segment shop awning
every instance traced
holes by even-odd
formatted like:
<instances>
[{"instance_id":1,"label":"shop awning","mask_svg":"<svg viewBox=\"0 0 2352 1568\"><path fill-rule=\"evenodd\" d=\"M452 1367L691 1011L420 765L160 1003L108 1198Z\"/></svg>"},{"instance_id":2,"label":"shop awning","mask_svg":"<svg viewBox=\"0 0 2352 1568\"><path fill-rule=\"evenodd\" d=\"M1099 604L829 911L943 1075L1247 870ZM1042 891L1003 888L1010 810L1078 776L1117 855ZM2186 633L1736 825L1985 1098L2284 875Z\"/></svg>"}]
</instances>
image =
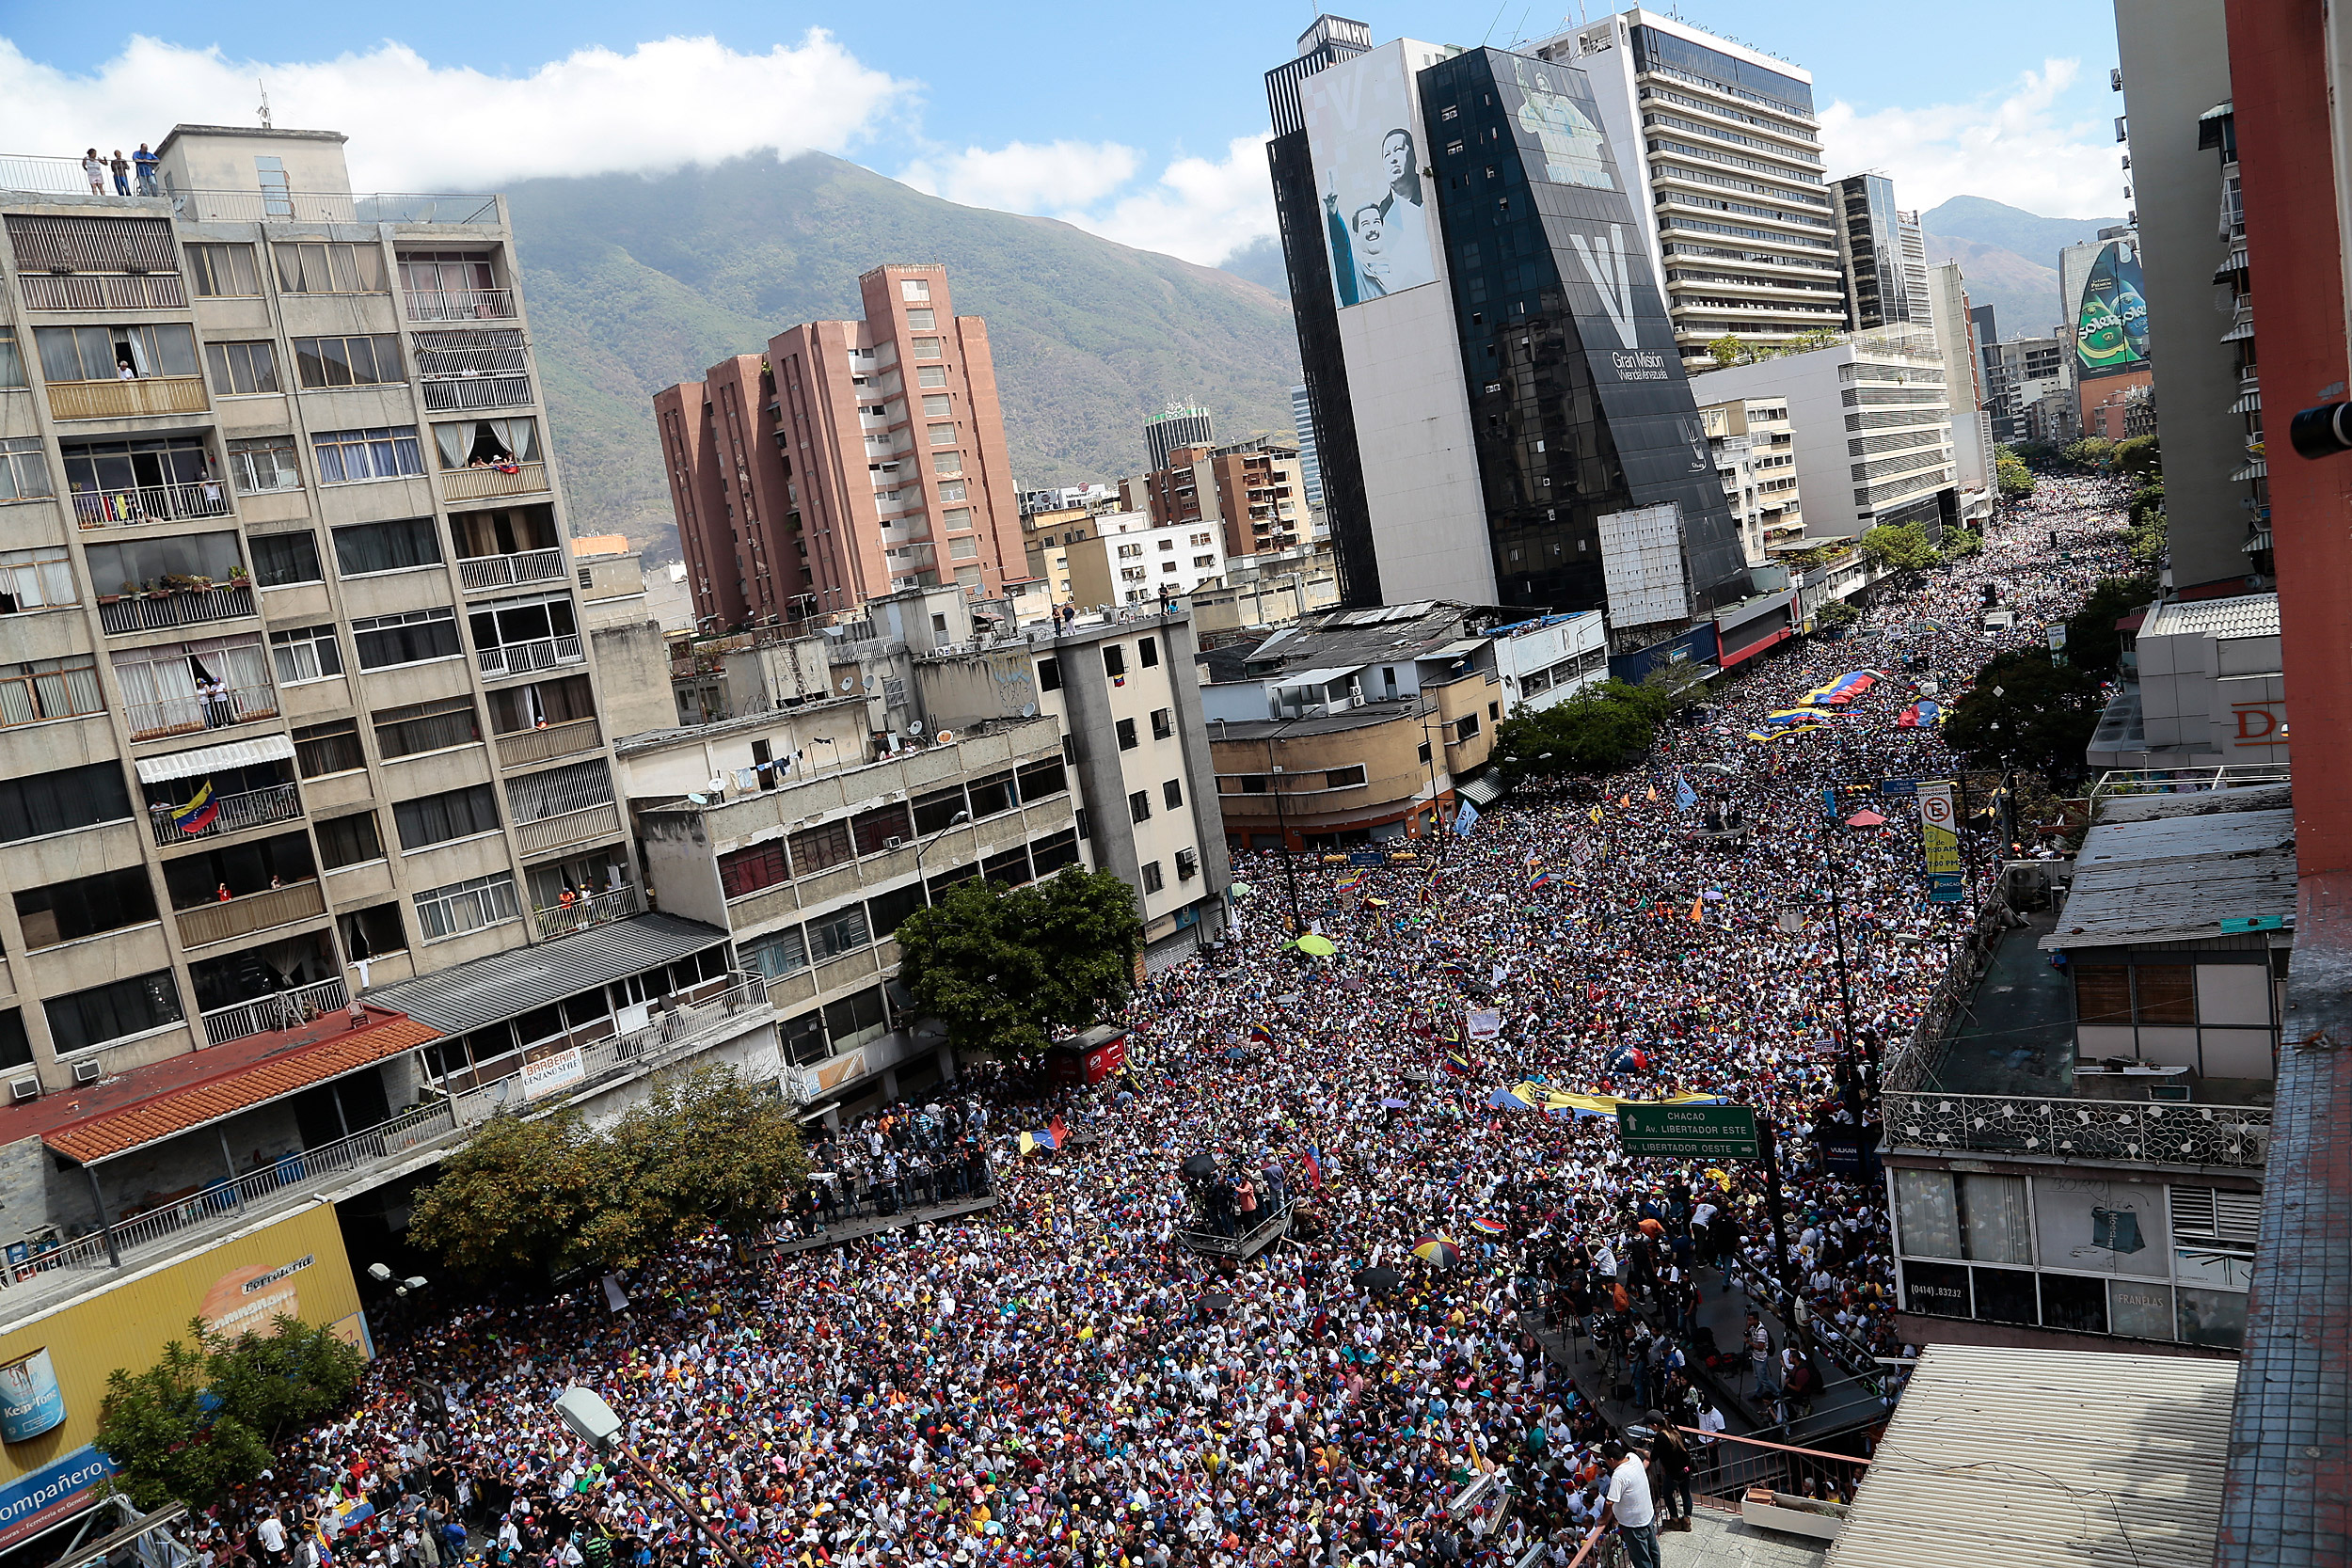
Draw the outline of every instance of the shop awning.
<instances>
[{"instance_id":1,"label":"shop awning","mask_svg":"<svg viewBox=\"0 0 2352 1568\"><path fill-rule=\"evenodd\" d=\"M271 735L135 761L136 775L142 783L161 783L269 762L293 759L295 753L292 740L284 736Z\"/></svg>"}]
</instances>

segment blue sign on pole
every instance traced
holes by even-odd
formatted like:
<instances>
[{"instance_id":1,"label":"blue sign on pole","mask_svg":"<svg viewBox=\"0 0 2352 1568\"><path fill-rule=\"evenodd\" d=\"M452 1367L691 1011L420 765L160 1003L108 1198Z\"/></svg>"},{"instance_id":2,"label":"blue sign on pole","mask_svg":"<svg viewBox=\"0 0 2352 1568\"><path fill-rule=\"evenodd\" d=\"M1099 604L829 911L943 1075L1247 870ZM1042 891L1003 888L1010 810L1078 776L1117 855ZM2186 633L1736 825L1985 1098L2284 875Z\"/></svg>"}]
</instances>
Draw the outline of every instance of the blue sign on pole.
<instances>
[{"instance_id":1,"label":"blue sign on pole","mask_svg":"<svg viewBox=\"0 0 2352 1568\"><path fill-rule=\"evenodd\" d=\"M1822 792L1824 814L1827 818L1836 819L1839 814L1838 792L1835 786L1827 786Z\"/></svg>"},{"instance_id":2,"label":"blue sign on pole","mask_svg":"<svg viewBox=\"0 0 2352 1568\"><path fill-rule=\"evenodd\" d=\"M1912 798L1917 795L1917 783L1916 779L1886 779L1880 784L1879 792L1883 798Z\"/></svg>"},{"instance_id":3,"label":"blue sign on pole","mask_svg":"<svg viewBox=\"0 0 2352 1568\"><path fill-rule=\"evenodd\" d=\"M1357 849L1349 853L1348 862L1351 866L1365 867L1376 867L1386 863L1386 855L1381 851L1375 850Z\"/></svg>"},{"instance_id":4,"label":"blue sign on pole","mask_svg":"<svg viewBox=\"0 0 2352 1568\"><path fill-rule=\"evenodd\" d=\"M1955 903L1963 900L1963 879L1960 876L1945 874L1928 874L1929 895L1931 901Z\"/></svg>"}]
</instances>

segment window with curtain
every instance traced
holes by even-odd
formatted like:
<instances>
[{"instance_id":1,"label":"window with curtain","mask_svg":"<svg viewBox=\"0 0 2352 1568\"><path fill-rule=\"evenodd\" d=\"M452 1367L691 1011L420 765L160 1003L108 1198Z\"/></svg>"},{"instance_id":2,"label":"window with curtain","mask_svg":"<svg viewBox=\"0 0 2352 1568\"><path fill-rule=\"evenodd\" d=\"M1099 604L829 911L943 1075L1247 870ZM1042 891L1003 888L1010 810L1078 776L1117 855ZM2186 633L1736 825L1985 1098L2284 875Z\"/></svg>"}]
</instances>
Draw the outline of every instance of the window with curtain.
<instances>
[{"instance_id":1,"label":"window with curtain","mask_svg":"<svg viewBox=\"0 0 2352 1568\"><path fill-rule=\"evenodd\" d=\"M955 452L943 452L932 455L932 466L935 473L941 475L960 474L962 470L961 454Z\"/></svg>"},{"instance_id":2,"label":"window with curtain","mask_svg":"<svg viewBox=\"0 0 2352 1568\"><path fill-rule=\"evenodd\" d=\"M299 242L276 244L273 247L281 291L295 293L343 293L386 292L381 248L373 244Z\"/></svg>"},{"instance_id":3,"label":"window with curtain","mask_svg":"<svg viewBox=\"0 0 2352 1568\"><path fill-rule=\"evenodd\" d=\"M294 340L298 379L302 388L313 389L405 382L397 335L379 334L342 337L297 338Z\"/></svg>"},{"instance_id":4,"label":"window with curtain","mask_svg":"<svg viewBox=\"0 0 2352 1568\"><path fill-rule=\"evenodd\" d=\"M437 529L432 517L417 517L348 525L331 530L340 576L349 577L437 564L443 561Z\"/></svg>"},{"instance_id":5,"label":"window with curtain","mask_svg":"<svg viewBox=\"0 0 2352 1568\"><path fill-rule=\"evenodd\" d=\"M801 876L807 876L854 859L848 820L844 819L816 826L792 833L787 840L791 863Z\"/></svg>"},{"instance_id":6,"label":"window with curtain","mask_svg":"<svg viewBox=\"0 0 2352 1568\"><path fill-rule=\"evenodd\" d=\"M274 342L263 341L212 342L205 344L204 353L214 393L222 396L277 393L280 391Z\"/></svg>"},{"instance_id":7,"label":"window with curtain","mask_svg":"<svg viewBox=\"0 0 2352 1568\"><path fill-rule=\"evenodd\" d=\"M854 816L850 820L851 834L858 855L882 854L889 846L889 840L896 838L903 842L913 833L911 816L905 804L894 803Z\"/></svg>"},{"instance_id":8,"label":"window with curtain","mask_svg":"<svg viewBox=\"0 0 2352 1568\"><path fill-rule=\"evenodd\" d=\"M502 735L596 717L594 695L589 679L583 674L492 690L488 696L493 732Z\"/></svg>"},{"instance_id":9,"label":"window with curtain","mask_svg":"<svg viewBox=\"0 0 2352 1568\"><path fill-rule=\"evenodd\" d=\"M11 843L131 818L134 815L120 763L111 759L103 762L53 769L28 777L0 781L0 843Z\"/></svg>"},{"instance_id":10,"label":"window with curtain","mask_svg":"<svg viewBox=\"0 0 2352 1568\"><path fill-rule=\"evenodd\" d=\"M870 944L870 929L864 906L859 905L810 922L806 928L813 961L821 963L833 958L862 949Z\"/></svg>"},{"instance_id":11,"label":"window with curtain","mask_svg":"<svg viewBox=\"0 0 2352 1568\"><path fill-rule=\"evenodd\" d=\"M2074 971L2077 1021L2081 1024L2127 1025L2132 1022L2129 967L2122 965L2076 964Z\"/></svg>"},{"instance_id":12,"label":"window with curtain","mask_svg":"<svg viewBox=\"0 0 2352 1568\"><path fill-rule=\"evenodd\" d=\"M158 919L151 885L143 864L123 869L87 873L69 882L24 890L13 895L27 949L40 949Z\"/></svg>"},{"instance_id":13,"label":"window with curtain","mask_svg":"<svg viewBox=\"0 0 2352 1568\"><path fill-rule=\"evenodd\" d=\"M437 844L498 831L501 826L494 792L488 784L482 784L395 803L393 807L398 836L404 851L412 851Z\"/></svg>"},{"instance_id":14,"label":"window with curtain","mask_svg":"<svg viewBox=\"0 0 2352 1568\"><path fill-rule=\"evenodd\" d=\"M717 857L723 895L730 900L789 880L789 870L785 845L780 839L738 850Z\"/></svg>"},{"instance_id":15,"label":"window with curtain","mask_svg":"<svg viewBox=\"0 0 2352 1568\"><path fill-rule=\"evenodd\" d=\"M95 714L105 711L92 655L0 665L0 726L11 726Z\"/></svg>"},{"instance_id":16,"label":"window with curtain","mask_svg":"<svg viewBox=\"0 0 2352 1568\"><path fill-rule=\"evenodd\" d=\"M360 483L397 477L421 476L424 472L421 444L414 425L317 432L311 438L321 485Z\"/></svg>"},{"instance_id":17,"label":"window with curtain","mask_svg":"<svg viewBox=\"0 0 2352 1568\"><path fill-rule=\"evenodd\" d=\"M116 544L86 546L85 552L93 582L103 592L114 592L119 582L147 582L171 576L201 576L225 583L244 562L234 532L216 532L166 537Z\"/></svg>"},{"instance_id":18,"label":"window with curtain","mask_svg":"<svg viewBox=\"0 0 2352 1568\"><path fill-rule=\"evenodd\" d=\"M25 388L29 384L24 367L21 349L13 326L0 325L0 389Z\"/></svg>"},{"instance_id":19,"label":"window with curtain","mask_svg":"<svg viewBox=\"0 0 2352 1568\"><path fill-rule=\"evenodd\" d=\"M268 659L261 639L257 637L194 641L118 654L112 660L135 733L217 726L224 713L274 711L276 698L271 685ZM207 698L202 687L215 682L226 689L228 702Z\"/></svg>"},{"instance_id":20,"label":"window with curtain","mask_svg":"<svg viewBox=\"0 0 2352 1568\"><path fill-rule=\"evenodd\" d=\"M2023 1176L1967 1174L1958 1177L1960 1215L1967 1259L1979 1262L2029 1264L2033 1261L2026 1182Z\"/></svg>"},{"instance_id":21,"label":"window with curtain","mask_svg":"<svg viewBox=\"0 0 2352 1568\"><path fill-rule=\"evenodd\" d=\"M739 952L744 966L769 980L784 978L807 967L809 960L806 942L800 927L793 927L758 937L741 945Z\"/></svg>"},{"instance_id":22,"label":"window with curtain","mask_svg":"<svg viewBox=\"0 0 2352 1568\"><path fill-rule=\"evenodd\" d=\"M229 440L226 444L227 464L239 495L265 493L299 488L301 481L293 436L289 435Z\"/></svg>"},{"instance_id":23,"label":"window with curtain","mask_svg":"<svg viewBox=\"0 0 2352 1568\"><path fill-rule=\"evenodd\" d=\"M53 544L27 550L0 551L0 614L19 613L72 605L79 599L68 552L64 544Z\"/></svg>"},{"instance_id":24,"label":"window with curtain","mask_svg":"<svg viewBox=\"0 0 2352 1568\"><path fill-rule=\"evenodd\" d=\"M609 803L615 799L609 765L598 759L512 779L507 786L510 806L517 823L537 821Z\"/></svg>"},{"instance_id":25,"label":"window with curtain","mask_svg":"<svg viewBox=\"0 0 2352 1568\"><path fill-rule=\"evenodd\" d=\"M257 296L261 293L258 269L250 244L192 244L183 246L197 294L207 297L235 297Z\"/></svg>"},{"instance_id":26,"label":"window with curtain","mask_svg":"<svg viewBox=\"0 0 2352 1568\"><path fill-rule=\"evenodd\" d=\"M316 822L315 827L321 863L326 868L334 869L382 859L383 851L374 813L371 811Z\"/></svg>"},{"instance_id":27,"label":"window with curtain","mask_svg":"<svg viewBox=\"0 0 2352 1568\"><path fill-rule=\"evenodd\" d=\"M469 626L478 649L485 650L578 635L574 604L568 594L553 594L524 600L501 601L469 611Z\"/></svg>"},{"instance_id":28,"label":"window with curtain","mask_svg":"<svg viewBox=\"0 0 2352 1568\"><path fill-rule=\"evenodd\" d=\"M366 765L358 739L357 720L345 719L296 729L294 733L297 770L304 780L360 769Z\"/></svg>"},{"instance_id":29,"label":"window with curtain","mask_svg":"<svg viewBox=\"0 0 2352 1568\"><path fill-rule=\"evenodd\" d=\"M333 624L312 626L271 632L272 659L277 678L282 686L340 676L343 669Z\"/></svg>"},{"instance_id":30,"label":"window with curtain","mask_svg":"<svg viewBox=\"0 0 2352 1568\"><path fill-rule=\"evenodd\" d=\"M159 324L151 325L35 327L36 342L46 380L55 382L115 380L127 369L135 379L153 376L192 377L198 374L197 347L192 326L181 324Z\"/></svg>"},{"instance_id":31,"label":"window with curtain","mask_svg":"<svg viewBox=\"0 0 2352 1568\"><path fill-rule=\"evenodd\" d=\"M1896 1169L1898 1239L1901 1256L1950 1259L1963 1258L1953 1176L1947 1171Z\"/></svg>"},{"instance_id":32,"label":"window with curtain","mask_svg":"<svg viewBox=\"0 0 2352 1568\"><path fill-rule=\"evenodd\" d=\"M463 655L453 609L443 607L398 615L354 619L351 623L358 662L361 669L373 670Z\"/></svg>"},{"instance_id":33,"label":"window with curtain","mask_svg":"<svg viewBox=\"0 0 2352 1568\"><path fill-rule=\"evenodd\" d=\"M2193 965L2144 964L2132 967L2137 1015L2141 1025L2176 1026L2194 1025L2197 1022Z\"/></svg>"},{"instance_id":34,"label":"window with curtain","mask_svg":"<svg viewBox=\"0 0 2352 1568\"><path fill-rule=\"evenodd\" d=\"M371 718L380 754L387 760L475 743L482 738L478 714L469 696L376 711Z\"/></svg>"},{"instance_id":35,"label":"window with curtain","mask_svg":"<svg viewBox=\"0 0 2352 1568\"><path fill-rule=\"evenodd\" d=\"M41 442L38 436L0 437L0 503L47 498L55 494Z\"/></svg>"},{"instance_id":36,"label":"window with curtain","mask_svg":"<svg viewBox=\"0 0 2352 1568\"><path fill-rule=\"evenodd\" d=\"M432 427L442 469L449 470L476 467L501 467L541 460L535 419L529 418L504 419L437 422Z\"/></svg>"},{"instance_id":37,"label":"window with curtain","mask_svg":"<svg viewBox=\"0 0 2352 1568\"><path fill-rule=\"evenodd\" d=\"M181 1022L184 1017L173 974L168 969L112 982L44 1003L54 1049L59 1056Z\"/></svg>"},{"instance_id":38,"label":"window with curtain","mask_svg":"<svg viewBox=\"0 0 2352 1568\"><path fill-rule=\"evenodd\" d=\"M259 587L271 588L325 580L314 533L307 530L289 533L256 535L250 541L253 578Z\"/></svg>"}]
</instances>

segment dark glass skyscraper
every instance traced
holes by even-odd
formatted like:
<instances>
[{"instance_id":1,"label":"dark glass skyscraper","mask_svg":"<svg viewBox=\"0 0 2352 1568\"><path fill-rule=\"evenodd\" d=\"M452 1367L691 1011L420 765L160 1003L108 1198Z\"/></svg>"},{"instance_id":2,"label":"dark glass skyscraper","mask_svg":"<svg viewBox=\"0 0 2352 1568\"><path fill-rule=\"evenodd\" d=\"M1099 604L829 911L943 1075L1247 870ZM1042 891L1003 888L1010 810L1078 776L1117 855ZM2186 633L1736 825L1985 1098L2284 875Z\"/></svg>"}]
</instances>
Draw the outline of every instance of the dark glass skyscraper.
<instances>
[{"instance_id":1,"label":"dark glass skyscraper","mask_svg":"<svg viewBox=\"0 0 2352 1568\"><path fill-rule=\"evenodd\" d=\"M1462 540L1442 588L1431 569L1388 586L1391 597L1442 593L1516 606L1607 610L1619 652L1671 640L1693 618L1749 594L1744 559L1651 266L1640 219L1581 71L1490 48L1454 53L1408 43L1401 59L1331 60L1318 70L1365 73L1361 84L1335 76L1314 80L1294 140L1277 103L1276 189L1333 532L1351 602L1383 582L1382 559L1433 561L1427 539ZM1409 118L1384 103L1381 71L1409 73ZM1422 474L1467 453L1475 472L1452 488ZM1393 197L1363 181L1361 150L1377 148L1384 166L1373 179L1393 178ZM1420 247L1426 233L1435 292L1423 292ZM1430 456L1401 467L1392 457L1400 446ZM1354 275L1335 289L1332 266L1339 258Z\"/></svg>"}]
</instances>

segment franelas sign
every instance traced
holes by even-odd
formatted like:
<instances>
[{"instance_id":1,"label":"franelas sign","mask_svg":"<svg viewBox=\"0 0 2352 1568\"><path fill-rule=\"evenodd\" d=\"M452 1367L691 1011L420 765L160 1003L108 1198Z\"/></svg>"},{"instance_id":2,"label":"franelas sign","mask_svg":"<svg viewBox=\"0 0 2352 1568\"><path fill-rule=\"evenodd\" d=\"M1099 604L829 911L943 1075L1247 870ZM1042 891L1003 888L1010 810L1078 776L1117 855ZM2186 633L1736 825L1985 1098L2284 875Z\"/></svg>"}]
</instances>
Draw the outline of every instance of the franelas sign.
<instances>
[{"instance_id":1,"label":"franelas sign","mask_svg":"<svg viewBox=\"0 0 2352 1568\"><path fill-rule=\"evenodd\" d=\"M1916 787L1921 820L1923 850L1931 900L1938 902L1957 902L1962 898L1963 869L1959 840L1954 782L1947 780L1924 782Z\"/></svg>"},{"instance_id":2,"label":"franelas sign","mask_svg":"<svg viewBox=\"0 0 2352 1568\"><path fill-rule=\"evenodd\" d=\"M1411 61L1437 54L1431 45L1398 40L1305 79L1301 96L1336 303L1345 309L1438 280L1436 197L1422 171L1428 162Z\"/></svg>"},{"instance_id":3,"label":"franelas sign","mask_svg":"<svg viewBox=\"0 0 2352 1568\"><path fill-rule=\"evenodd\" d=\"M197 1313L209 1329L231 1337L249 1331L265 1335L274 1332L271 1325L278 1316L299 1317L298 1276L316 1263L316 1254L307 1254L276 1266L249 1265L221 1275L204 1295Z\"/></svg>"},{"instance_id":4,"label":"franelas sign","mask_svg":"<svg viewBox=\"0 0 2352 1568\"><path fill-rule=\"evenodd\" d=\"M2113 239L2098 245L2069 246L2061 255L2063 298L2073 317L2078 377L2089 380L2149 369L2150 352L2142 277L2134 239Z\"/></svg>"}]
</instances>

